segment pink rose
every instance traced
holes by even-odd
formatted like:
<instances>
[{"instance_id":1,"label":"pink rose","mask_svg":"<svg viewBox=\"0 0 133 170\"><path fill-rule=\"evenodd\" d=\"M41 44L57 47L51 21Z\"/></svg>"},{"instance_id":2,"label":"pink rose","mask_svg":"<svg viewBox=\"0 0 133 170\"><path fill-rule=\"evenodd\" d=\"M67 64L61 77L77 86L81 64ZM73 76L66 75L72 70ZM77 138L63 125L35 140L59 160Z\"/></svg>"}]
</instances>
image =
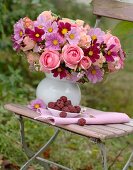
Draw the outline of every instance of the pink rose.
<instances>
[{"instance_id":1,"label":"pink rose","mask_svg":"<svg viewBox=\"0 0 133 170\"><path fill-rule=\"evenodd\" d=\"M40 57L39 61L41 68L39 68L43 71L47 71L47 72L52 70L56 68L60 65L60 56L59 52L52 50L48 50L46 49L42 54Z\"/></svg>"},{"instance_id":2,"label":"pink rose","mask_svg":"<svg viewBox=\"0 0 133 170\"><path fill-rule=\"evenodd\" d=\"M83 50L79 47L76 45L65 45L62 50L62 57L66 64L69 68L74 69L78 66L77 65L81 60L84 56Z\"/></svg>"},{"instance_id":3,"label":"pink rose","mask_svg":"<svg viewBox=\"0 0 133 170\"><path fill-rule=\"evenodd\" d=\"M33 27L33 23L34 23L30 18L26 17L24 18L23 19L25 29L26 28L28 28L32 29Z\"/></svg>"},{"instance_id":4,"label":"pink rose","mask_svg":"<svg viewBox=\"0 0 133 170\"><path fill-rule=\"evenodd\" d=\"M121 58L117 56L117 57L114 58L114 62L109 62L108 64L108 68L110 72L112 72L116 71L120 69L123 69L124 67L124 62Z\"/></svg>"},{"instance_id":5,"label":"pink rose","mask_svg":"<svg viewBox=\"0 0 133 170\"><path fill-rule=\"evenodd\" d=\"M76 23L78 26L83 26L84 25L84 21L79 19L78 20L77 18Z\"/></svg>"},{"instance_id":6,"label":"pink rose","mask_svg":"<svg viewBox=\"0 0 133 170\"><path fill-rule=\"evenodd\" d=\"M91 66L92 62L89 57L86 56L82 58L80 62L80 64L81 68L86 70L87 69Z\"/></svg>"},{"instance_id":7,"label":"pink rose","mask_svg":"<svg viewBox=\"0 0 133 170\"><path fill-rule=\"evenodd\" d=\"M25 46L21 48L23 51L27 51L33 49L34 45L35 47L35 42L30 38L29 37L25 37L23 41L23 42Z\"/></svg>"},{"instance_id":8,"label":"pink rose","mask_svg":"<svg viewBox=\"0 0 133 170\"><path fill-rule=\"evenodd\" d=\"M112 44L116 46L112 49L118 52L120 50L121 46L120 41L117 37L112 35L113 34L107 33L104 38L104 42L106 43L108 48L109 48Z\"/></svg>"},{"instance_id":9,"label":"pink rose","mask_svg":"<svg viewBox=\"0 0 133 170\"><path fill-rule=\"evenodd\" d=\"M43 15L46 21L51 20L52 20L56 17L53 17L51 11L46 11L42 12L39 16L42 15L42 17Z\"/></svg>"},{"instance_id":10,"label":"pink rose","mask_svg":"<svg viewBox=\"0 0 133 170\"><path fill-rule=\"evenodd\" d=\"M38 61L39 59L39 54L38 53L30 52L26 52L26 56L27 56L28 63L33 64L33 63Z\"/></svg>"}]
</instances>

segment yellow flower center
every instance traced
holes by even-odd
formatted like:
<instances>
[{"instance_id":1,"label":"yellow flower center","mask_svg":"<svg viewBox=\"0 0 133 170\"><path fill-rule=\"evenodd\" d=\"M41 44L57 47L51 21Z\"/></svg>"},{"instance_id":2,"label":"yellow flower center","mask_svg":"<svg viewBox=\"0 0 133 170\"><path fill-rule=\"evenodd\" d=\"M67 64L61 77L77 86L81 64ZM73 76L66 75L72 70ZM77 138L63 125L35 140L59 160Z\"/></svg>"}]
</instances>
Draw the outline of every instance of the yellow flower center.
<instances>
[{"instance_id":1,"label":"yellow flower center","mask_svg":"<svg viewBox=\"0 0 133 170\"><path fill-rule=\"evenodd\" d=\"M48 28L48 32L51 32L49 33L53 32L53 28Z\"/></svg>"},{"instance_id":2,"label":"yellow flower center","mask_svg":"<svg viewBox=\"0 0 133 170\"><path fill-rule=\"evenodd\" d=\"M63 70L60 68L58 68L58 72L61 72Z\"/></svg>"},{"instance_id":3,"label":"yellow flower center","mask_svg":"<svg viewBox=\"0 0 133 170\"><path fill-rule=\"evenodd\" d=\"M34 107L35 108L37 109L41 107L40 106L39 104L35 104Z\"/></svg>"},{"instance_id":4,"label":"yellow flower center","mask_svg":"<svg viewBox=\"0 0 133 170\"><path fill-rule=\"evenodd\" d=\"M40 28L40 29L44 27L41 25L39 25L38 28Z\"/></svg>"},{"instance_id":5,"label":"yellow flower center","mask_svg":"<svg viewBox=\"0 0 133 170\"><path fill-rule=\"evenodd\" d=\"M65 28L64 29L63 28L61 32L63 33L61 34L65 34L69 31Z\"/></svg>"},{"instance_id":6,"label":"yellow flower center","mask_svg":"<svg viewBox=\"0 0 133 170\"><path fill-rule=\"evenodd\" d=\"M37 33L37 34L34 35L37 37L37 38L41 36Z\"/></svg>"},{"instance_id":7,"label":"yellow flower center","mask_svg":"<svg viewBox=\"0 0 133 170\"><path fill-rule=\"evenodd\" d=\"M92 40L93 40L97 39L96 35L92 35L94 36L91 36Z\"/></svg>"},{"instance_id":8,"label":"yellow flower center","mask_svg":"<svg viewBox=\"0 0 133 170\"><path fill-rule=\"evenodd\" d=\"M22 37L23 33L21 30L19 33L20 37Z\"/></svg>"},{"instance_id":9,"label":"yellow flower center","mask_svg":"<svg viewBox=\"0 0 133 170\"><path fill-rule=\"evenodd\" d=\"M69 35L70 39L74 39L75 38L74 34L71 34Z\"/></svg>"},{"instance_id":10,"label":"yellow flower center","mask_svg":"<svg viewBox=\"0 0 133 170\"><path fill-rule=\"evenodd\" d=\"M107 54L110 55L111 55L111 51L108 51Z\"/></svg>"},{"instance_id":11,"label":"yellow flower center","mask_svg":"<svg viewBox=\"0 0 133 170\"><path fill-rule=\"evenodd\" d=\"M91 72L94 76L96 74L96 70L92 70Z\"/></svg>"},{"instance_id":12,"label":"yellow flower center","mask_svg":"<svg viewBox=\"0 0 133 170\"><path fill-rule=\"evenodd\" d=\"M88 55L89 53L89 56L91 56L93 55L93 51L89 51Z\"/></svg>"},{"instance_id":13,"label":"yellow flower center","mask_svg":"<svg viewBox=\"0 0 133 170\"><path fill-rule=\"evenodd\" d=\"M53 44L56 45L58 45L58 40L54 39L56 40L53 40Z\"/></svg>"}]
</instances>

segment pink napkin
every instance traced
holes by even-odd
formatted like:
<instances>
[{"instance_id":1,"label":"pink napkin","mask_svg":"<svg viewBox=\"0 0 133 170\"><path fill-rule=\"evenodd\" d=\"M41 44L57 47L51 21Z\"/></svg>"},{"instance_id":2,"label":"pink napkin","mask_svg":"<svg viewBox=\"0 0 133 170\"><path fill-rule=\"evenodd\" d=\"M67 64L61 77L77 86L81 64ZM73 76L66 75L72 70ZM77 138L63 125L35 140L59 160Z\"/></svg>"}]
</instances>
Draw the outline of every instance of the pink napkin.
<instances>
[{"instance_id":1,"label":"pink napkin","mask_svg":"<svg viewBox=\"0 0 133 170\"><path fill-rule=\"evenodd\" d=\"M106 112L90 108L87 108L83 111L84 112L77 117L73 118L65 118L57 117L53 116L51 112L49 110L45 109L38 109L37 112L41 115L33 119L43 119L50 123L54 125L77 124L77 123L80 118L84 118L86 120L86 124L103 124L120 123L126 123L130 121L130 119L127 114L123 113L113 112Z\"/></svg>"}]
</instances>

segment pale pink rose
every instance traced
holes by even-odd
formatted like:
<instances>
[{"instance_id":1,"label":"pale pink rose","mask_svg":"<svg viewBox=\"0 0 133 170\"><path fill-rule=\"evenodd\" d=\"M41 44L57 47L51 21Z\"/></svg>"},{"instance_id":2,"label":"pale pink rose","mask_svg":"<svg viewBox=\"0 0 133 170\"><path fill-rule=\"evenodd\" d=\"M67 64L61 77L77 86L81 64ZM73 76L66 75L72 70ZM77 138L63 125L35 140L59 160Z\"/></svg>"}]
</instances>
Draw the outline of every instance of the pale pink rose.
<instances>
[{"instance_id":1,"label":"pale pink rose","mask_svg":"<svg viewBox=\"0 0 133 170\"><path fill-rule=\"evenodd\" d=\"M120 40L115 36L114 36L108 32L109 33L105 34L104 39L105 44L106 42L108 49L112 44L116 46L112 49L118 52L119 51L121 47Z\"/></svg>"},{"instance_id":2,"label":"pale pink rose","mask_svg":"<svg viewBox=\"0 0 133 170\"><path fill-rule=\"evenodd\" d=\"M69 23L73 23L73 21L71 19L67 18L61 18L63 19L58 21L61 22L65 22L63 23L68 22Z\"/></svg>"},{"instance_id":3,"label":"pale pink rose","mask_svg":"<svg viewBox=\"0 0 133 170\"><path fill-rule=\"evenodd\" d=\"M58 67L59 67L60 63L60 56L59 52L52 50L48 50L46 49L42 54L40 57L39 61L41 68L40 66L41 71L50 71Z\"/></svg>"},{"instance_id":4,"label":"pale pink rose","mask_svg":"<svg viewBox=\"0 0 133 170\"><path fill-rule=\"evenodd\" d=\"M77 25L79 26L83 26L84 25L84 21L82 20L77 19L76 22Z\"/></svg>"},{"instance_id":5,"label":"pale pink rose","mask_svg":"<svg viewBox=\"0 0 133 170\"><path fill-rule=\"evenodd\" d=\"M80 62L80 64L81 68L86 70L87 69L91 66L92 62L89 57L86 56L82 58Z\"/></svg>"},{"instance_id":6,"label":"pale pink rose","mask_svg":"<svg viewBox=\"0 0 133 170\"><path fill-rule=\"evenodd\" d=\"M62 57L68 67L74 69L84 56L83 50L79 47L76 45L65 45L62 50Z\"/></svg>"},{"instance_id":7,"label":"pale pink rose","mask_svg":"<svg viewBox=\"0 0 133 170\"><path fill-rule=\"evenodd\" d=\"M118 56L114 58L114 62L108 62L108 68L110 72L112 72L116 71L120 69L123 69L124 67L124 61Z\"/></svg>"},{"instance_id":8,"label":"pale pink rose","mask_svg":"<svg viewBox=\"0 0 133 170\"><path fill-rule=\"evenodd\" d=\"M56 17L53 17L51 11L46 11L42 12L39 16L42 15L42 17L43 15L46 21L51 20L52 20Z\"/></svg>"},{"instance_id":9,"label":"pale pink rose","mask_svg":"<svg viewBox=\"0 0 133 170\"><path fill-rule=\"evenodd\" d=\"M104 62L105 63L106 62L106 58L101 54L103 53L100 53L100 58L98 59L97 60L95 63L92 63L96 66L100 66L98 67L102 68Z\"/></svg>"},{"instance_id":10,"label":"pale pink rose","mask_svg":"<svg viewBox=\"0 0 133 170\"><path fill-rule=\"evenodd\" d=\"M34 62L38 62L39 58L39 54L37 53L31 52L27 52L29 53L26 53L28 63L33 64Z\"/></svg>"},{"instance_id":11,"label":"pale pink rose","mask_svg":"<svg viewBox=\"0 0 133 170\"><path fill-rule=\"evenodd\" d=\"M23 18L24 26L25 28L29 28L32 29L33 27L34 22L30 19L30 18L27 17Z\"/></svg>"},{"instance_id":12,"label":"pale pink rose","mask_svg":"<svg viewBox=\"0 0 133 170\"><path fill-rule=\"evenodd\" d=\"M25 46L20 48L24 51L27 51L33 49L35 45L35 43L32 39L31 41L31 37L30 39L28 36L24 38L23 42Z\"/></svg>"},{"instance_id":13,"label":"pale pink rose","mask_svg":"<svg viewBox=\"0 0 133 170\"><path fill-rule=\"evenodd\" d=\"M83 32L81 32L80 37L79 46L83 47L87 47L88 48L89 47L91 42L91 38L90 35L87 35Z\"/></svg>"}]
</instances>

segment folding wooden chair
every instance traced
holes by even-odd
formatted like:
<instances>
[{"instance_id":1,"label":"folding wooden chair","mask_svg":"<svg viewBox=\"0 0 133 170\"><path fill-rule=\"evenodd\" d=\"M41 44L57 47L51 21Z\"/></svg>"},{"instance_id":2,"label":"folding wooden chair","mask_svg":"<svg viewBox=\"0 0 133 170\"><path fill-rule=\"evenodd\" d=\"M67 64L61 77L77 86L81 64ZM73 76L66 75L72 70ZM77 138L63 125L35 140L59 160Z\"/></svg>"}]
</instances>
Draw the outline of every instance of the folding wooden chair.
<instances>
[{"instance_id":1,"label":"folding wooden chair","mask_svg":"<svg viewBox=\"0 0 133 170\"><path fill-rule=\"evenodd\" d=\"M34 117L38 116L38 113L35 112L30 110L26 107L21 105L15 104L6 104L4 108L16 114L19 120L20 124L21 139L22 145L22 146L29 159L21 168L20 170L26 170L33 160L36 160L42 164L42 162L46 170L49 170L50 165L54 165L66 170L70 170L70 168L68 168L40 157L39 158L39 154L45 151L50 144L54 141L61 130L64 130L81 135L86 137L97 144L98 144L99 147L101 152L103 165L103 170L108 170L105 142L107 139L111 139L120 137L121 136L132 135L133 133L133 118L130 123L119 124L97 125L91 125L79 126L75 124L68 125L52 126L56 129L54 134L44 146L43 146L35 153L32 152L27 146L25 140L24 127L24 123L23 118L28 118L31 120L35 121ZM93 3L93 13L98 16L97 17L95 25L95 27L97 27L100 21L102 16L107 17L114 18L122 20L133 21L133 4L129 3L120 2L113 0L94 0ZM130 165L131 161L133 157L133 152L132 152L128 160L123 169L123 170L127 170ZM43 126L43 124L48 124L46 121L42 120L36 120L37 122L41 122Z\"/></svg>"}]
</instances>

